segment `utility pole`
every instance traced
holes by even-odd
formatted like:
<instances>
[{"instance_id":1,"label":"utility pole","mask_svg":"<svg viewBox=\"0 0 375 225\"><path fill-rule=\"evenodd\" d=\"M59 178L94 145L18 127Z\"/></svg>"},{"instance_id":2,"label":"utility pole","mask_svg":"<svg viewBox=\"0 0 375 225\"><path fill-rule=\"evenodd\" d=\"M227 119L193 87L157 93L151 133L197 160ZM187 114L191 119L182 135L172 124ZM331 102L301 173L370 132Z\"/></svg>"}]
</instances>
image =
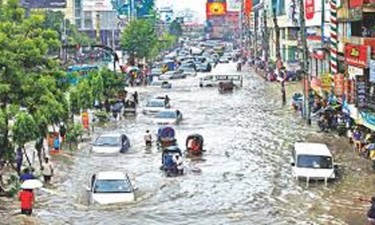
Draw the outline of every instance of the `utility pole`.
<instances>
[{"instance_id":1,"label":"utility pole","mask_svg":"<svg viewBox=\"0 0 375 225\"><path fill-rule=\"evenodd\" d=\"M96 17L96 40L97 44L100 44L101 43L100 36L100 16L99 12L97 12Z\"/></svg>"},{"instance_id":2,"label":"utility pole","mask_svg":"<svg viewBox=\"0 0 375 225\"><path fill-rule=\"evenodd\" d=\"M301 36L300 36L302 47L302 61L300 62L302 74L304 78L304 115L309 125L311 124L310 111L309 95L310 83L307 65L307 59L308 54L307 43L306 31L305 22L305 16L304 5L303 0L299 0L300 6L300 32Z\"/></svg>"},{"instance_id":3,"label":"utility pole","mask_svg":"<svg viewBox=\"0 0 375 225\"><path fill-rule=\"evenodd\" d=\"M243 27L242 21L243 19L244 4L244 1L241 1L241 9L239 15L239 21L240 37L240 44L241 58L243 54Z\"/></svg>"},{"instance_id":4,"label":"utility pole","mask_svg":"<svg viewBox=\"0 0 375 225\"><path fill-rule=\"evenodd\" d=\"M276 46L276 56L277 60L281 60L280 45L280 29L278 25L278 21L276 13L275 9L274 11L272 6L273 16L273 21L275 30ZM300 0L301 2L304 0Z\"/></svg>"},{"instance_id":5,"label":"utility pole","mask_svg":"<svg viewBox=\"0 0 375 225\"><path fill-rule=\"evenodd\" d=\"M263 29L264 35L264 46L265 58L265 62L266 68L268 68L269 52L269 39L267 23L267 7L268 6L264 5L264 11L263 15L264 23L264 31Z\"/></svg>"}]
</instances>

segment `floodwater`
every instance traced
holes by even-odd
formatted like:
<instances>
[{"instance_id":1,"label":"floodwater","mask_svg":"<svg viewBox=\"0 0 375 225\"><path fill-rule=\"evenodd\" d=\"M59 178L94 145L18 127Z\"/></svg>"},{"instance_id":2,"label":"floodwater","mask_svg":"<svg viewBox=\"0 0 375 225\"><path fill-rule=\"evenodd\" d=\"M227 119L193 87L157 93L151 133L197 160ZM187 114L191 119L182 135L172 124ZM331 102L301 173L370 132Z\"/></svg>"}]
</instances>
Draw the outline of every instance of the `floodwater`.
<instances>
[{"instance_id":1,"label":"floodwater","mask_svg":"<svg viewBox=\"0 0 375 225\"><path fill-rule=\"evenodd\" d=\"M123 132L129 137L132 145L130 151L117 157L103 157L89 155L89 147L77 151L69 163L63 164L60 159L55 159L56 164L60 163L55 180L54 188L49 191L39 191L35 212L42 224L153 224L288 224L365 224L365 214L368 206L355 200L358 196L370 196L375 182L367 161L360 159L351 152L346 139L329 134L317 133L315 126L309 127L287 106L281 105L279 88L274 84L269 84L247 69L244 74L244 87L229 94L219 94L217 88L200 88L198 85L200 74L196 77L189 77L185 80L173 81L173 88L169 90L152 87L142 87L134 89L138 91L141 100L137 117L111 123L101 128L97 128L93 138L99 133ZM156 134L158 128L151 117L143 115L141 111L146 99L152 96L169 94L172 106L181 110L184 118L183 122L175 128L179 145L184 149L186 135L197 133L204 135L206 152L201 158L185 159L186 172L184 176L176 177L167 177L159 169L161 162L161 152L155 148L146 149L143 142L143 134L147 128ZM330 184L326 187L322 183L311 184L308 189L304 183L298 183L292 179L290 165L291 147L294 142L306 140L322 141L327 143L336 153L342 175L338 181ZM127 172L134 181L139 189L136 203L108 206L88 205L85 187L92 173L105 170L119 170ZM235 63L217 65L213 72L235 72Z\"/></svg>"}]
</instances>

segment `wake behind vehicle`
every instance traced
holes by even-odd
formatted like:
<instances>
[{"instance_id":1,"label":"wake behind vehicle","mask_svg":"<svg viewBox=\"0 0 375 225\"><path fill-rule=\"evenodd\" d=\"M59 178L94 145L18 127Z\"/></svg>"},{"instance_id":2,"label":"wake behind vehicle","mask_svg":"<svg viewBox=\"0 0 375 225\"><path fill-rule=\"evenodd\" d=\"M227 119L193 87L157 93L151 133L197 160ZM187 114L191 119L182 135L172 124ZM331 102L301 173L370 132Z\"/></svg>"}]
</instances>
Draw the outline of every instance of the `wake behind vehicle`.
<instances>
[{"instance_id":1,"label":"wake behind vehicle","mask_svg":"<svg viewBox=\"0 0 375 225\"><path fill-rule=\"evenodd\" d=\"M118 203L131 202L135 201L135 194L136 188L134 188L127 174L122 172L114 171L103 171L92 175L89 184L86 188L89 194L89 200L90 204L98 203L99 204L113 204Z\"/></svg>"},{"instance_id":2,"label":"wake behind vehicle","mask_svg":"<svg viewBox=\"0 0 375 225\"><path fill-rule=\"evenodd\" d=\"M300 179L304 180L308 182L312 180L323 180L326 184L328 180L332 180L336 178L336 173L337 165L334 164L333 158L331 152L325 144L317 143L295 143L294 148L292 152L292 164L291 162L292 170L292 174L295 179Z\"/></svg>"},{"instance_id":3,"label":"wake behind vehicle","mask_svg":"<svg viewBox=\"0 0 375 225\"><path fill-rule=\"evenodd\" d=\"M203 146L204 140L202 135L198 134L190 134L186 139L186 148L187 152L193 155L201 155L203 151Z\"/></svg>"},{"instance_id":4,"label":"wake behind vehicle","mask_svg":"<svg viewBox=\"0 0 375 225\"><path fill-rule=\"evenodd\" d=\"M234 83L230 81L223 81L219 82L219 84L218 89L220 93L223 93L232 92L235 87Z\"/></svg>"},{"instance_id":5,"label":"wake behind vehicle","mask_svg":"<svg viewBox=\"0 0 375 225\"><path fill-rule=\"evenodd\" d=\"M164 148L176 145L175 132L173 128L171 127L165 126L167 127L160 127L158 130L158 134L157 143L159 147Z\"/></svg>"},{"instance_id":6,"label":"wake behind vehicle","mask_svg":"<svg viewBox=\"0 0 375 225\"><path fill-rule=\"evenodd\" d=\"M161 169L165 172L167 176L176 175L182 175L184 171L183 166L182 157L182 153L179 147L177 146L171 146L164 149L162 155L162 165Z\"/></svg>"},{"instance_id":7,"label":"wake behind vehicle","mask_svg":"<svg viewBox=\"0 0 375 225\"><path fill-rule=\"evenodd\" d=\"M199 84L200 87L214 87L218 86L220 82L224 82L229 81L233 82L235 86L240 87L244 86L243 85L243 79L242 75L232 74L215 74L211 75L207 75L201 78Z\"/></svg>"},{"instance_id":8,"label":"wake behind vehicle","mask_svg":"<svg viewBox=\"0 0 375 225\"><path fill-rule=\"evenodd\" d=\"M103 134L98 137L95 141L91 150L92 153L99 154L112 154L125 153L130 147L130 142L128 138L125 134L121 134L118 133L114 134Z\"/></svg>"}]
</instances>

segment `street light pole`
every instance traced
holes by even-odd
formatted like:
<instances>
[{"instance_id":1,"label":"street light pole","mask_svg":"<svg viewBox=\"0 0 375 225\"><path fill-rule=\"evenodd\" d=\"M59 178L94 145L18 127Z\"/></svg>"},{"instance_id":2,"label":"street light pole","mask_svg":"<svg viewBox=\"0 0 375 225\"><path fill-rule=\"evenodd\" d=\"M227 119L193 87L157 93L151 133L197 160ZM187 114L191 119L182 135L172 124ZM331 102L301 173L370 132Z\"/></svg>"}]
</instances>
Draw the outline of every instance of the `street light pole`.
<instances>
[{"instance_id":1,"label":"street light pole","mask_svg":"<svg viewBox=\"0 0 375 225\"><path fill-rule=\"evenodd\" d=\"M241 1L241 7L239 15L239 21L240 37L240 45L241 57L243 53L243 51L242 53L243 49L243 23L242 24L243 17L244 5L244 1Z\"/></svg>"},{"instance_id":2,"label":"street light pole","mask_svg":"<svg viewBox=\"0 0 375 225\"><path fill-rule=\"evenodd\" d=\"M309 97L310 82L309 77L307 65L308 52L307 45L306 29L305 22L305 13L303 0L299 0L300 6L300 30L301 34L300 39L301 37L302 51L302 60L300 64L301 66L301 70L303 74L304 80L304 86L303 91L304 89L304 115L308 124L310 125L311 124L311 120L310 116L311 112L310 108Z\"/></svg>"}]
</instances>

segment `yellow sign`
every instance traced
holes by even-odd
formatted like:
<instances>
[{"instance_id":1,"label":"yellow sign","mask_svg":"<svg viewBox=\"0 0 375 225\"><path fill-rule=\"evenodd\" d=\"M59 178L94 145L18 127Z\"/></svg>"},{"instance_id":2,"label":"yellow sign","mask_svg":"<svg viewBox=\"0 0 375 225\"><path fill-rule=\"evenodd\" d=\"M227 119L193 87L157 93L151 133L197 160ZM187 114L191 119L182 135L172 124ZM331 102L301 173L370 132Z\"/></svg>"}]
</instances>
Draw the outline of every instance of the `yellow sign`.
<instances>
[{"instance_id":1,"label":"yellow sign","mask_svg":"<svg viewBox=\"0 0 375 225\"><path fill-rule=\"evenodd\" d=\"M326 74L321 75L320 79L321 81L321 89L324 91L330 91L332 87L332 84L333 80L330 74L328 73L324 73Z\"/></svg>"}]
</instances>

